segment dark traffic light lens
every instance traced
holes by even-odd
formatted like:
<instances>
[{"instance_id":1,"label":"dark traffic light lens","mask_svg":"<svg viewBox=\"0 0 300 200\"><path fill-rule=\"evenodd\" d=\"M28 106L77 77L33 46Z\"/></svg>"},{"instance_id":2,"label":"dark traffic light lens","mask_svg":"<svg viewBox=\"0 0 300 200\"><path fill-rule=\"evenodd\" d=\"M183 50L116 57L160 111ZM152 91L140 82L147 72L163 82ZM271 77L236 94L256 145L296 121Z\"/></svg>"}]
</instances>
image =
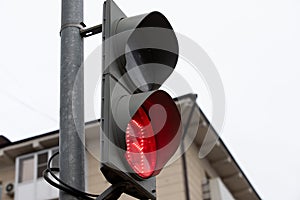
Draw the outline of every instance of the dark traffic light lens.
<instances>
[{"instance_id":1,"label":"dark traffic light lens","mask_svg":"<svg viewBox=\"0 0 300 200\"><path fill-rule=\"evenodd\" d=\"M129 79L137 90L142 92L151 91L158 89L172 73L177 63L179 50L178 41L175 33L169 21L162 13L156 11L148 14L128 18L124 18L119 21L115 33L120 35L115 40L115 50L119 55L123 55L118 59L122 64L121 71L129 76Z\"/></svg>"},{"instance_id":2,"label":"dark traffic light lens","mask_svg":"<svg viewBox=\"0 0 300 200\"><path fill-rule=\"evenodd\" d=\"M155 170L156 162L156 142L154 132L149 118L141 106L130 121L127 127L126 132L126 151L125 156L127 161L131 167L140 177L144 178L148 178L152 175Z\"/></svg>"}]
</instances>

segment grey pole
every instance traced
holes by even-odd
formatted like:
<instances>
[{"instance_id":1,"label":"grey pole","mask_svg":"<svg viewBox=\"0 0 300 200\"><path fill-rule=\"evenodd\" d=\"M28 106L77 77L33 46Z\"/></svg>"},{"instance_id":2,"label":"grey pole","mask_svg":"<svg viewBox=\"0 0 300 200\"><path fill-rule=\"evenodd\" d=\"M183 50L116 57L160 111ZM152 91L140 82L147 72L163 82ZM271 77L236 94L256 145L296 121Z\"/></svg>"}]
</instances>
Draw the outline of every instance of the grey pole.
<instances>
[{"instance_id":1,"label":"grey pole","mask_svg":"<svg viewBox=\"0 0 300 200\"><path fill-rule=\"evenodd\" d=\"M80 35L80 23L83 22L83 0L62 0L62 13L61 46L61 60L60 95L60 136L59 140L60 158L60 178L69 185L83 191L85 190L85 172L84 129L84 94L83 71L83 40ZM79 199L60 190L59 200L72 200Z\"/></svg>"}]
</instances>

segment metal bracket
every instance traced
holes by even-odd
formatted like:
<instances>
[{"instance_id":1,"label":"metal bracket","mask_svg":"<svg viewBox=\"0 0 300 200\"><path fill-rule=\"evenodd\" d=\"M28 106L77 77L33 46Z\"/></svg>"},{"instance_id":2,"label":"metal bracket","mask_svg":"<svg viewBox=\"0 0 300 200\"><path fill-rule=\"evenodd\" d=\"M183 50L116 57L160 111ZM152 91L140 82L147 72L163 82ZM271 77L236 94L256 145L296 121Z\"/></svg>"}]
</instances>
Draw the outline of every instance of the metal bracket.
<instances>
[{"instance_id":1,"label":"metal bracket","mask_svg":"<svg viewBox=\"0 0 300 200\"><path fill-rule=\"evenodd\" d=\"M98 25L85 29L81 29L80 31L80 34L83 38L91 36L102 32L102 24Z\"/></svg>"},{"instance_id":2,"label":"metal bracket","mask_svg":"<svg viewBox=\"0 0 300 200\"><path fill-rule=\"evenodd\" d=\"M97 200L115 200L119 198L125 191L128 184L129 183L124 182L120 182L122 183L113 184L108 188L101 194L95 199Z\"/></svg>"},{"instance_id":3,"label":"metal bracket","mask_svg":"<svg viewBox=\"0 0 300 200\"><path fill-rule=\"evenodd\" d=\"M68 27L75 27L79 29L80 31L83 30L84 26L85 27L87 26L82 22L78 24L76 23L70 23L64 24L62 25L59 33L60 33L60 36L63 30L64 29Z\"/></svg>"}]
</instances>

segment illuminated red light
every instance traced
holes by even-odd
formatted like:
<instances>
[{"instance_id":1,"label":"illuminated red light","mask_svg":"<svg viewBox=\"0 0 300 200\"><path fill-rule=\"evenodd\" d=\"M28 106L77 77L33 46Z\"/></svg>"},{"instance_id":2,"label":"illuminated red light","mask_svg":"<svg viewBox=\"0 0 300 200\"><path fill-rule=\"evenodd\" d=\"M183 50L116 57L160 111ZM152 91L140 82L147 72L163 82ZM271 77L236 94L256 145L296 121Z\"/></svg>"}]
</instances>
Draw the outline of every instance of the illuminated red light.
<instances>
[{"instance_id":1,"label":"illuminated red light","mask_svg":"<svg viewBox=\"0 0 300 200\"><path fill-rule=\"evenodd\" d=\"M127 161L131 167L140 177L145 178L149 178L153 174L155 170L157 157L156 152L156 141L153 129L149 118L146 113L142 107L140 107L135 114L128 124L126 131L126 149L125 156Z\"/></svg>"},{"instance_id":2,"label":"illuminated red light","mask_svg":"<svg viewBox=\"0 0 300 200\"><path fill-rule=\"evenodd\" d=\"M137 109L133 115L126 124L124 128L126 129L123 140L125 145L125 153L123 154L127 163L132 170L131 172L144 179L158 175L179 147L182 133L181 126L181 118L177 107L170 95L162 90L159 90L152 93L144 99L142 104L138 104ZM135 105L135 101L139 101L140 96L136 95L136 97L131 99L131 105ZM119 104L128 105L125 100Z\"/></svg>"}]
</instances>

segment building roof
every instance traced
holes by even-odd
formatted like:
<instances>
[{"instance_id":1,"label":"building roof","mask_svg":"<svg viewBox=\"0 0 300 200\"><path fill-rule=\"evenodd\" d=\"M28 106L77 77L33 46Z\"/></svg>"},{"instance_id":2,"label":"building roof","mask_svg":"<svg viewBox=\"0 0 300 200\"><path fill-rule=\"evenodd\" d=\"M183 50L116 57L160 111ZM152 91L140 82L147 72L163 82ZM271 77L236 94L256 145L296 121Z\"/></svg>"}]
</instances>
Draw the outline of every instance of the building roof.
<instances>
[{"instance_id":1,"label":"building roof","mask_svg":"<svg viewBox=\"0 0 300 200\"><path fill-rule=\"evenodd\" d=\"M0 148L4 147L10 144L12 142L4 136L2 135L0 135Z\"/></svg>"},{"instance_id":2,"label":"building roof","mask_svg":"<svg viewBox=\"0 0 300 200\"><path fill-rule=\"evenodd\" d=\"M0 146L0 162L3 166L8 165L12 165L10 164L14 163L15 158L21 155L48 148L59 145L58 144L58 131L54 131L28 138L19 141L13 142L8 142L3 144L5 145Z\"/></svg>"},{"instance_id":3,"label":"building roof","mask_svg":"<svg viewBox=\"0 0 300 200\"><path fill-rule=\"evenodd\" d=\"M190 94L177 98L178 104L180 105L182 114L182 120L185 127L189 115L191 115L191 119L189 125L188 124L189 129L193 129L189 133L197 132L189 137L198 145L199 149L199 158L209 162L209 163L213 168L215 172L222 180L235 199L248 200L260 200L260 197L228 149L219 135L200 108L196 102L193 109L193 105L196 100L197 96L193 94Z\"/></svg>"}]
</instances>

